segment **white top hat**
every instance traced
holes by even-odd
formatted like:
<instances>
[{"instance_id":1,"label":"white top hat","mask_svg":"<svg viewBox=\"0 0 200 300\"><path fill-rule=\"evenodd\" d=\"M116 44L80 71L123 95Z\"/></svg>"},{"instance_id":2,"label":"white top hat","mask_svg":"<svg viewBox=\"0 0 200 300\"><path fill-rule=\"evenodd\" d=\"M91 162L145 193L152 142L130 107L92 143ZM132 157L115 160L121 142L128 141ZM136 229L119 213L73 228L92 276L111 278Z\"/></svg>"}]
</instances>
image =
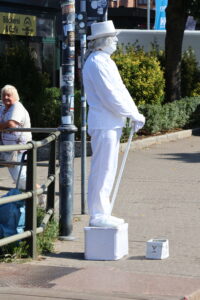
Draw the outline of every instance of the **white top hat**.
<instances>
[{"instance_id":1,"label":"white top hat","mask_svg":"<svg viewBox=\"0 0 200 300\"><path fill-rule=\"evenodd\" d=\"M110 21L99 22L97 23L92 23L91 26L91 35L87 37L88 40L92 40L97 39L102 37L113 36L117 35L117 31L116 31L113 23L112 20L108 20Z\"/></svg>"}]
</instances>

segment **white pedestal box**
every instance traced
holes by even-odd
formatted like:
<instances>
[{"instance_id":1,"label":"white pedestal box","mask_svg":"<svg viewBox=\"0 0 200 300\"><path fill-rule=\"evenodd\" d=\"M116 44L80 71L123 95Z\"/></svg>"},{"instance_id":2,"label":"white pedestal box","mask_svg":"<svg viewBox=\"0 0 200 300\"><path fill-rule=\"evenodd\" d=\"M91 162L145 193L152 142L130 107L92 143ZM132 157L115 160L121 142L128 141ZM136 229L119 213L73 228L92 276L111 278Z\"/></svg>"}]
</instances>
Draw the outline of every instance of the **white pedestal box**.
<instances>
[{"instance_id":1,"label":"white pedestal box","mask_svg":"<svg viewBox=\"0 0 200 300\"><path fill-rule=\"evenodd\" d=\"M85 260L117 260L128 254L128 223L120 224L117 228L97 227L84 227L85 239Z\"/></svg>"},{"instance_id":2,"label":"white pedestal box","mask_svg":"<svg viewBox=\"0 0 200 300\"><path fill-rule=\"evenodd\" d=\"M149 239L151 240L147 241L146 256L146 258L153 259L164 259L168 257L169 257L169 243L167 239Z\"/></svg>"}]
</instances>

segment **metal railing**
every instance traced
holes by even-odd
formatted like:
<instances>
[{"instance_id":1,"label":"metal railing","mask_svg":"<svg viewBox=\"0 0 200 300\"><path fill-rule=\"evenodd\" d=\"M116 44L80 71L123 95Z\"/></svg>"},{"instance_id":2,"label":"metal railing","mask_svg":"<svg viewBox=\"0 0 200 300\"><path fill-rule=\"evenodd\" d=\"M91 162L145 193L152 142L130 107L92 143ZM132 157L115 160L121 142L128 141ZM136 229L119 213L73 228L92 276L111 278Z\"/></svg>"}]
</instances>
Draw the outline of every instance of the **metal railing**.
<instances>
[{"instance_id":1,"label":"metal railing","mask_svg":"<svg viewBox=\"0 0 200 300\"><path fill-rule=\"evenodd\" d=\"M31 141L24 145L4 145L0 146L0 152L8 151L21 150L27 151L27 160L23 164L27 165L27 169L26 190L20 194L1 198L0 205L7 203L25 200L26 211L25 230L24 232L0 239L0 247L26 238L29 246L30 254L33 259L37 258L36 239L37 239L36 235L43 232L48 222L55 211L55 187L56 179L60 171L60 167L56 162L56 151L60 132L55 128L50 128L46 129L40 128L26 128L21 129L8 129L14 131L20 131L43 132L50 133L49 136L40 141ZM40 226L37 228L37 197L43 193L47 193L47 200L46 213ZM49 163L39 164L37 160L37 150L42 147L43 147L49 144L50 146ZM48 166L48 175L45 183L40 186L40 188L36 188L37 178L37 166ZM18 165L21 163L13 162L0 162L0 165ZM0 190L8 190L11 188L0 186Z\"/></svg>"}]
</instances>

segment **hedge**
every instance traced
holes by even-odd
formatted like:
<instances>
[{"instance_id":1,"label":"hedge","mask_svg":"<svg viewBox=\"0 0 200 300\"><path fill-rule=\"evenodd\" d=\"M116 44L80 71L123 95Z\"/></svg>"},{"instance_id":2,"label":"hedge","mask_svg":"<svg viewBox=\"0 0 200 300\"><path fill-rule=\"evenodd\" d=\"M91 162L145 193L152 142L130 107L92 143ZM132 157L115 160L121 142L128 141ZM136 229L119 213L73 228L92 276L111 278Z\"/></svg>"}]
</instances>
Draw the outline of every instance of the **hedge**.
<instances>
[{"instance_id":1,"label":"hedge","mask_svg":"<svg viewBox=\"0 0 200 300\"><path fill-rule=\"evenodd\" d=\"M168 131L173 129L182 128L192 128L200 126L200 96L196 97L186 98L162 105L153 105L147 104L139 107L140 112L144 114L146 118L146 123L142 131L145 134L149 134Z\"/></svg>"}]
</instances>

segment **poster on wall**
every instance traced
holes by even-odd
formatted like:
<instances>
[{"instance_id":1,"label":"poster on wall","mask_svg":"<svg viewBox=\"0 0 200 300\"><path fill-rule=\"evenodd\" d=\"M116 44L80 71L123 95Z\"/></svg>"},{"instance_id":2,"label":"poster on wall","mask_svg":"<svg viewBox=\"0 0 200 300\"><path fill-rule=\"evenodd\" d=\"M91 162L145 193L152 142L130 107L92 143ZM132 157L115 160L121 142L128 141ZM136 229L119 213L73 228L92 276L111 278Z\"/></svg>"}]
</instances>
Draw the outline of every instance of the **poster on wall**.
<instances>
[{"instance_id":1,"label":"poster on wall","mask_svg":"<svg viewBox=\"0 0 200 300\"><path fill-rule=\"evenodd\" d=\"M154 29L157 30L165 30L166 28L166 15L165 11L168 4L168 0L156 0L156 7L155 22Z\"/></svg>"}]
</instances>

